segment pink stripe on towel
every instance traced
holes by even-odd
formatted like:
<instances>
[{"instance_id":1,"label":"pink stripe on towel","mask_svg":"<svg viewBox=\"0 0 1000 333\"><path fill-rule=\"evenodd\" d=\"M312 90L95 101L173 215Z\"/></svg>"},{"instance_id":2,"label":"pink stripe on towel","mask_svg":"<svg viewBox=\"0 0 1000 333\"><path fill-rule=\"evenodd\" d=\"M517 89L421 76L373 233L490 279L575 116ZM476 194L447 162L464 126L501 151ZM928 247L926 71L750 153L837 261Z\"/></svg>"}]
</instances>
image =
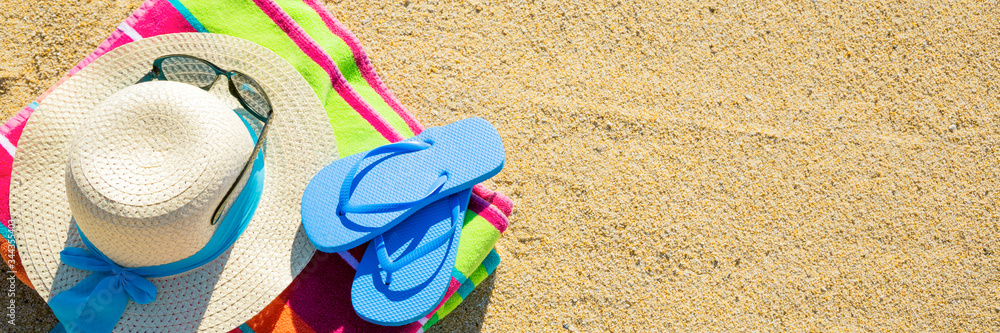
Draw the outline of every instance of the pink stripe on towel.
<instances>
[{"instance_id":1,"label":"pink stripe on towel","mask_svg":"<svg viewBox=\"0 0 1000 333\"><path fill-rule=\"evenodd\" d=\"M329 29L346 43L351 50L361 74L368 83L382 98L404 121L408 125L415 135L420 133L424 128L391 92L378 76L359 40L325 8L314 0L302 0L319 15ZM513 204L511 200L502 194L488 189L481 185L475 185L474 193L488 202L497 206L505 215L511 215ZM398 141L385 137L393 142Z\"/></svg>"},{"instance_id":2,"label":"pink stripe on towel","mask_svg":"<svg viewBox=\"0 0 1000 333\"><path fill-rule=\"evenodd\" d=\"M286 305L312 330L324 332L414 332L419 330L422 324L416 322L400 327L384 327L369 323L357 316L349 299L354 277L353 270L338 254L318 252L292 283L279 297L286 299ZM359 246L360 250L364 252L365 246ZM314 297L321 294L324 297ZM271 327L275 329L282 327Z\"/></svg>"},{"instance_id":3,"label":"pink stripe on towel","mask_svg":"<svg viewBox=\"0 0 1000 333\"><path fill-rule=\"evenodd\" d=\"M484 199L478 196L473 195L470 200L468 209L474 212L488 221L501 233L504 233L509 223L507 216L502 213L497 207L492 205Z\"/></svg>"},{"instance_id":4,"label":"pink stripe on towel","mask_svg":"<svg viewBox=\"0 0 1000 333\"><path fill-rule=\"evenodd\" d=\"M349 30L333 17L331 13L314 0L303 0L306 4L316 11L328 28L345 42L351 50L357 65L363 77L368 83L379 95L404 121L415 135L420 133L423 129L423 127L392 93L377 75L364 50L358 39Z\"/></svg>"},{"instance_id":5,"label":"pink stripe on towel","mask_svg":"<svg viewBox=\"0 0 1000 333\"><path fill-rule=\"evenodd\" d=\"M13 157L5 152L0 155L0 190L0 208L0 222L6 227L11 230L9 203L9 189L11 180ZM0 129L0 134L12 144L16 147L17 143L29 116L34 110L31 104L5 123Z\"/></svg>"},{"instance_id":6,"label":"pink stripe on towel","mask_svg":"<svg viewBox=\"0 0 1000 333\"><path fill-rule=\"evenodd\" d=\"M166 0L151 0L145 2L135 13L124 21L131 26L141 35L148 38L154 36L171 33L190 32L197 32L176 8ZM154 20L141 18L147 16L157 18Z\"/></svg>"},{"instance_id":7,"label":"pink stripe on towel","mask_svg":"<svg viewBox=\"0 0 1000 333\"><path fill-rule=\"evenodd\" d=\"M494 191L481 184L478 184L473 187L473 194L482 198L491 204L496 206L506 216L511 216L513 204L509 198L500 192Z\"/></svg>"},{"instance_id":8,"label":"pink stripe on towel","mask_svg":"<svg viewBox=\"0 0 1000 333\"><path fill-rule=\"evenodd\" d=\"M392 143L403 139L399 133L369 105L349 85L330 56L323 51L314 40L305 33L298 24L272 0L254 0L255 4L279 26L299 47L306 54L330 75L333 87L341 97L382 135Z\"/></svg>"}]
</instances>

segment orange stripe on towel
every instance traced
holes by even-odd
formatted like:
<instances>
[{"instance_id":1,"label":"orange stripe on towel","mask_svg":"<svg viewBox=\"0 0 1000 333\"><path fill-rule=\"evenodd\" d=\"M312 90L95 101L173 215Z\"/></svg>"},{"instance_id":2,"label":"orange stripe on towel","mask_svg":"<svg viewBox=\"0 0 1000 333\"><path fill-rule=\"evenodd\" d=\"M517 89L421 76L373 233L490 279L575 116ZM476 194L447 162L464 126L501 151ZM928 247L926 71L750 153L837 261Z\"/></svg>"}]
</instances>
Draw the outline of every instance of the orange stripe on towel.
<instances>
[{"instance_id":1,"label":"orange stripe on towel","mask_svg":"<svg viewBox=\"0 0 1000 333\"><path fill-rule=\"evenodd\" d=\"M284 332L307 333L317 333L314 329L297 315L291 308L286 306L285 294L292 289L286 289L282 294L265 307L261 312L246 322L247 325L256 332Z\"/></svg>"}]
</instances>

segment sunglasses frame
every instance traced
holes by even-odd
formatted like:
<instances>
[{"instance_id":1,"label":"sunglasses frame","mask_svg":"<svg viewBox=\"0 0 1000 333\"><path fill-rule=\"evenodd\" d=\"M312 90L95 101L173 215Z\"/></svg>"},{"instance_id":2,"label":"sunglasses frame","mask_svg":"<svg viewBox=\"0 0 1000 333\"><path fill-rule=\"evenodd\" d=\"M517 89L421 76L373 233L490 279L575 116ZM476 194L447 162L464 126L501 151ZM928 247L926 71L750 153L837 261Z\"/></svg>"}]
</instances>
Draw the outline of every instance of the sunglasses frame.
<instances>
[{"instance_id":1,"label":"sunglasses frame","mask_svg":"<svg viewBox=\"0 0 1000 333\"><path fill-rule=\"evenodd\" d=\"M235 183L231 186L214 212L210 223L214 225L227 214L237 196L233 193L238 186L245 185L251 169L259 153L263 148L265 139L269 126L272 112L267 112L265 116L260 112L250 107L239 92L231 78L235 75L241 75L247 78L260 89L259 94L273 111L273 106L260 84L247 74L237 71L225 71L209 61L189 55L173 54L160 57L154 60L152 70L135 83L140 83L155 80L168 81L160 66L164 60L174 57L182 57L197 60L210 66L216 72L216 78L205 87L193 85L207 91L217 82L220 75L226 76L228 80L229 91L239 102L248 113L263 123L262 128L250 157L239 174ZM172 81L186 83L181 81Z\"/></svg>"}]
</instances>

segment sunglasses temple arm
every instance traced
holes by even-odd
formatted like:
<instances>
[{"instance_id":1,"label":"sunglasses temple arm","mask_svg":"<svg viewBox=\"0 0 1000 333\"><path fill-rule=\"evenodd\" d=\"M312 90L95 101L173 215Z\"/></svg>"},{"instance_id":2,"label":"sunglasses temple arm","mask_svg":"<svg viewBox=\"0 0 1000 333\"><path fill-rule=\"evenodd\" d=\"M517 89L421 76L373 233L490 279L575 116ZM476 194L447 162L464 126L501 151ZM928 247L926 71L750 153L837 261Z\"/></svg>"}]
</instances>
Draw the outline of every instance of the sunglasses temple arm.
<instances>
[{"instance_id":1,"label":"sunglasses temple arm","mask_svg":"<svg viewBox=\"0 0 1000 333\"><path fill-rule=\"evenodd\" d=\"M251 156L238 176L236 182L226 193L222 201L213 214L211 221L212 225L216 224L221 217L223 212L228 205L229 201L234 200L238 193L234 193L235 188L241 183L245 181L245 177L249 175L259 153L263 148L265 141L266 134L268 129L269 121L265 122L257 141L252 151Z\"/></svg>"},{"instance_id":2,"label":"sunglasses temple arm","mask_svg":"<svg viewBox=\"0 0 1000 333\"><path fill-rule=\"evenodd\" d=\"M144 76L136 82L136 84L150 81L156 77L156 74L153 72L155 71L150 71Z\"/></svg>"}]
</instances>

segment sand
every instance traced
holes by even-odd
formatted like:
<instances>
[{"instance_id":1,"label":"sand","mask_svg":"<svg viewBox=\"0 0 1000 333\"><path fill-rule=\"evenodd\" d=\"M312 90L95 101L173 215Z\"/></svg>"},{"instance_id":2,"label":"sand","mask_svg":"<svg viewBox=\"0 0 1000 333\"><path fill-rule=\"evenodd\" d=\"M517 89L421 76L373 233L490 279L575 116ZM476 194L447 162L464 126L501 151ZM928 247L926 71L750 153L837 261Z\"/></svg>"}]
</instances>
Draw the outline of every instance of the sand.
<instances>
[{"instance_id":1,"label":"sand","mask_svg":"<svg viewBox=\"0 0 1000 333\"><path fill-rule=\"evenodd\" d=\"M504 1L431 2L412 1L333 1L325 4L362 42L383 79L417 118L428 125L441 125L468 117L484 117L499 127L507 152L506 169L486 184L511 196L516 205L509 229L496 246L503 261L496 274L438 326L435 331L730 331L734 330L855 331L1000 331L1000 153L1000 105L997 92L1000 6L972 1L875 4L821 0L774 4L766 2L654 2ZM4 116L13 115L98 45L139 2L94 0L72 5L48 2L4 3L0 50L8 50L0 67L0 102ZM23 318L51 316L42 308Z\"/></svg>"}]
</instances>

